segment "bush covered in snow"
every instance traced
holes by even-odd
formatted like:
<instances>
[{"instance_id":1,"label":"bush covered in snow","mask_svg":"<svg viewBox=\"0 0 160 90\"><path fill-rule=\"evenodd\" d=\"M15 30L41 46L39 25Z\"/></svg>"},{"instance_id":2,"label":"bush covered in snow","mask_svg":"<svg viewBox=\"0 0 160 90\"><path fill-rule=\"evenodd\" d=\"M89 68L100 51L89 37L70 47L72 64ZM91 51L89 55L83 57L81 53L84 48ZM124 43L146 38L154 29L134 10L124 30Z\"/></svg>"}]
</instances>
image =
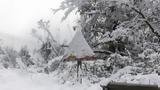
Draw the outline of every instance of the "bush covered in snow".
<instances>
[{"instance_id":1,"label":"bush covered in snow","mask_svg":"<svg viewBox=\"0 0 160 90\"><path fill-rule=\"evenodd\" d=\"M13 49L8 47L4 48L4 46L1 50L3 53L0 54L1 56L0 60L2 60L0 62L2 63L0 64L4 66L4 68L10 68L8 67L14 68L18 67L17 66L16 58L18 57L18 53Z\"/></svg>"}]
</instances>

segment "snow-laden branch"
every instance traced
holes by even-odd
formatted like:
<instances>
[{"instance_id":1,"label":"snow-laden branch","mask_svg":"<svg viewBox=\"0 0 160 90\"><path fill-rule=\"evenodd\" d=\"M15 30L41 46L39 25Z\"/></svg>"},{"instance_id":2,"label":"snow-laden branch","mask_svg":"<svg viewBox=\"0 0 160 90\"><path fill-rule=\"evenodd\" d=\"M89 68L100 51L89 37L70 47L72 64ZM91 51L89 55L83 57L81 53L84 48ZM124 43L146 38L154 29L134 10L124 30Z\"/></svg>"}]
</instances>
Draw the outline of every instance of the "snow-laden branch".
<instances>
[{"instance_id":1,"label":"snow-laden branch","mask_svg":"<svg viewBox=\"0 0 160 90\"><path fill-rule=\"evenodd\" d=\"M131 9L135 11L137 13L143 18L145 23L148 25L154 35L155 34L160 40L160 34L157 32L156 32L154 28L151 24L147 19L143 13L139 10L133 6L129 6L128 4L124 4L127 6L132 8Z\"/></svg>"},{"instance_id":2,"label":"snow-laden branch","mask_svg":"<svg viewBox=\"0 0 160 90\"><path fill-rule=\"evenodd\" d=\"M112 54L113 52L105 50L94 50L94 53L101 53L108 54Z\"/></svg>"}]
</instances>

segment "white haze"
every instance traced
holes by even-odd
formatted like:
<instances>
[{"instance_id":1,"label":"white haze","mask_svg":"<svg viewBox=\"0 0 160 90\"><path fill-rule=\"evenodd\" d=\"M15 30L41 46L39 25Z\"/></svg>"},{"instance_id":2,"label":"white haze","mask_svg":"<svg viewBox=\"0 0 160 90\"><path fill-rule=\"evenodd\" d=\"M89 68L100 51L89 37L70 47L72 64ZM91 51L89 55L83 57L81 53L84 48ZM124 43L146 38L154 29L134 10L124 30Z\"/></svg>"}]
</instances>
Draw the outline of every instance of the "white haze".
<instances>
[{"instance_id":1,"label":"white haze","mask_svg":"<svg viewBox=\"0 0 160 90\"><path fill-rule=\"evenodd\" d=\"M1 11L0 18L0 33L3 34L0 38L1 39L8 44L10 44L10 46L15 46L13 47L18 48L21 46L25 44L29 44L32 48L35 43L36 43L31 35L31 32L32 28L37 28L37 21L41 20L39 19L50 20L51 22L51 28L50 28L54 36L58 41L63 42L64 38L66 40L70 40L73 36L72 30L71 30L73 25L76 21L74 20L79 17L78 16L74 14L71 14L67 20L63 22L61 22L61 18L64 16L63 11L58 12L56 15L53 15L51 8L58 8L62 0L0 0L0 13ZM13 41L11 38L10 37L15 37Z\"/></svg>"}]
</instances>

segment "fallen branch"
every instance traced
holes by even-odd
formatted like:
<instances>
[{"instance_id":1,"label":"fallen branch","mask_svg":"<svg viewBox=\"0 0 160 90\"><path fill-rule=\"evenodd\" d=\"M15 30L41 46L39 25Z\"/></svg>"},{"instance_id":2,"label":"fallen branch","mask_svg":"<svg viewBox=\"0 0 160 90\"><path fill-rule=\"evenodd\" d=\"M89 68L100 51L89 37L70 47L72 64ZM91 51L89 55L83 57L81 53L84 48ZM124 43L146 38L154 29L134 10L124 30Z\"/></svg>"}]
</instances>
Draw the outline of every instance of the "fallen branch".
<instances>
[{"instance_id":1,"label":"fallen branch","mask_svg":"<svg viewBox=\"0 0 160 90\"><path fill-rule=\"evenodd\" d=\"M103 50L94 50L94 53L101 53L108 54L112 54L114 52Z\"/></svg>"}]
</instances>

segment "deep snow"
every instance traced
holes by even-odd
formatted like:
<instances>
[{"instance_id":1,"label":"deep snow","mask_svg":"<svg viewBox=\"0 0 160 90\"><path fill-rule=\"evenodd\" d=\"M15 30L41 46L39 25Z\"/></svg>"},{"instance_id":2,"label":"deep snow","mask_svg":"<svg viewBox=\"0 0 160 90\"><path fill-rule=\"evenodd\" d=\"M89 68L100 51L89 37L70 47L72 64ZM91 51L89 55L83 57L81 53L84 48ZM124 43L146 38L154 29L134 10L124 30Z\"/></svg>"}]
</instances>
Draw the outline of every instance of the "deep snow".
<instances>
[{"instance_id":1,"label":"deep snow","mask_svg":"<svg viewBox=\"0 0 160 90\"><path fill-rule=\"evenodd\" d=\"M76 83L75 85L72 85L69 81L64 84L61 83L56 74L52 73L53 74L36 73L30 72L26 70L14 69L0 69L0 90L102 90L100 86L101 85L107 85L110 81L121 82L130 83L143 84L158 85L160 88L160 77L159 75L155 73L156 74L141 75L143 74L133 75L130 74L134 72L132 70L136 69L136 67L134 67L128 66L120 70L116 73L112 75L108 78L101 78L101 82L94 84L89 83L86 81L81 84Z\"/></svg>"},{"instance_id":2,"label":"deep snow","mask_svg":"<svg viewBox=\"0 0 160 90\"><path fill-rule=\"evenodd\" d=\"M29 73L25 71L21 70L13 69L0 69L0 90L101 90L101 89L98 84L88 86L84 84L80 85L81 84L71 85L70 85L66 83L67 84L62 84L58 83L57 79L52 75L49 75L41 73Z\"/></svg>"}]
</instances>

